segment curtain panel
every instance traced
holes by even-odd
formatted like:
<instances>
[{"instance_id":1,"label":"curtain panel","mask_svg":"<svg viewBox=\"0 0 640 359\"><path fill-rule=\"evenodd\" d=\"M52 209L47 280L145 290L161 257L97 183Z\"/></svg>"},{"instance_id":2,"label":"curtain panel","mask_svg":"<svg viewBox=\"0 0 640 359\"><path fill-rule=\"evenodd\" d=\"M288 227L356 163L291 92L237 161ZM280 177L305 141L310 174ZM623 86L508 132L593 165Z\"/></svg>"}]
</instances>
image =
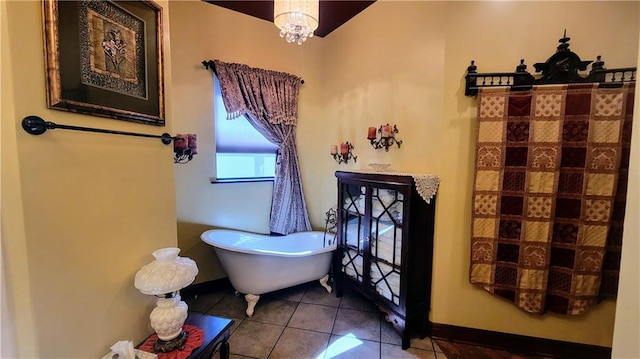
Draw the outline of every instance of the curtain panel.
<instances>
[{"instance_id":1,"label":"curtain panel","mask_svg":"<svg viewBox=\"0 0 640 359\"><path fill-rule=\"evenodd\" d=\"M270 222L270 229L272 233L284 235L295 232L312 230L304 198L297 153L296 131L300 77L280 72L253 68L243 64L227 63L215 60L215 66L220 85L223 100L230 121L244 114L249 122L268 140L278 146L278 150Z\"/></svg>"},{"instance_id":2,"label":"curtain panel","mask_svg":"<svg viewBox=\"0 0 640 359\"><path fill-rule=\"evenodd\" d=\"M470 282L511 301L526 312L541 313L546 311L577 315L602 298L616 296L627 184L634 92L634 83L618 88L600 88L595 84L580 84L535 86L530 91L510 92L508 88L481 89L478 98L475 174L472 203Z\"/></svg>"}]
</instances>

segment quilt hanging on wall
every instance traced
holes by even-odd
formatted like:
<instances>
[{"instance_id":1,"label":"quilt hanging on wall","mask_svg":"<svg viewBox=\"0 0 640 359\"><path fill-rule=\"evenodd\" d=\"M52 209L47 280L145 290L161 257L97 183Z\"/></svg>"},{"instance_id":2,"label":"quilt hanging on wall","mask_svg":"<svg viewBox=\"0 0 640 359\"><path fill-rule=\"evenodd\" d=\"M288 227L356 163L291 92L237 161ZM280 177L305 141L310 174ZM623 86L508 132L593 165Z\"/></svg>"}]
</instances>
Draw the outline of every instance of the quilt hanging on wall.
<instances>
[{"instance_id":1,"label":"quilt hanging on wall","mask_svg":"<svg viewBox=\"0 0 640 359\"><path fill-rule=\"evenodd\" d=\"M470 282L511 301L526 312L541 313L546 311L577 315L601 299L614 296L617 291L633 114L634 83L617 88L599 88L597 84L579 84L534 86L530 91L510 92L508 88L483 88L478 95L478 108L475 174L472 203Z\"/></svg>"}]
</instances>

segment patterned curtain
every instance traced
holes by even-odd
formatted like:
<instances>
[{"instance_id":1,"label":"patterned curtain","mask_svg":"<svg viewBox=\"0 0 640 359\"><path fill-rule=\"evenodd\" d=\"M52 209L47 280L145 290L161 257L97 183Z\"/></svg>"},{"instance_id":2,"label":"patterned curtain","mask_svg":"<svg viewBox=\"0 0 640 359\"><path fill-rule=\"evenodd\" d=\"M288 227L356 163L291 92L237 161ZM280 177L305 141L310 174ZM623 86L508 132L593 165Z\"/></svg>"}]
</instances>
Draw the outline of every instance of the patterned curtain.
<instances>
[{"instance_id":1,"label":"patterned curtain","mask_svg":"<svg viewBox=\"0 0 640 359\"><path fill-rule=\"evenodd\" d=\"M270 224L271 233L284 235L295 232L312 230L303 193L297 153L296 138L296 127L300 78L290 74L254 68L241 64L227 63L215 60L215 66L221 89L223 101L230 119L245 115L250 123L268 140L279 146L276 166Z\"/></svg>"},{"instance_id":2,"label":"patterned curtain","mask_svg":"<svg viewBox=\"0 0 640 359\"><path fill-rule=\"evenodd\" d=\"M526 312L541 313L547 311L577 315L602 298L616 295L626 194L634 92L634 84L626 84L620 88L600 88L595 84L536 86L527 92L511 92L507 89L482 89L478 97L478 117L475 174L473 194L470 282L511 301Z\"/></svg>"}]
</instances>

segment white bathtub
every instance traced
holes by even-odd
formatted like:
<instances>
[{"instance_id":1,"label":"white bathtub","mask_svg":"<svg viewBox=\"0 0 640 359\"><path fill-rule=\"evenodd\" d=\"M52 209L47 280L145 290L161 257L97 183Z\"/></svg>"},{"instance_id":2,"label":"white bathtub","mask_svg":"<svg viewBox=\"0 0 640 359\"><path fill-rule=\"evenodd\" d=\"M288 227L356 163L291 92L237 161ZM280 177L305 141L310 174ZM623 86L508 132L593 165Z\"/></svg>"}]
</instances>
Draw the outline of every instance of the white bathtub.
<instances>
[{"instance_id":1,"label":"white bathtub","mask_svg":"<svg viewBox=\"0 0 640 359\"><path fill-rule=\"evenodd\" d=\"M295 233L284 236L272 236L245 232L234 230L214 229L201 233L201 240L214 247L217 255L235 290L244 294L248 304L247 315L251 316L260 295L266 293L304 283L317 280L331 293L331 287L326 284L331 263L333 251L337 248L333 235L317 231Z\"/></svg>"}]
</instances>

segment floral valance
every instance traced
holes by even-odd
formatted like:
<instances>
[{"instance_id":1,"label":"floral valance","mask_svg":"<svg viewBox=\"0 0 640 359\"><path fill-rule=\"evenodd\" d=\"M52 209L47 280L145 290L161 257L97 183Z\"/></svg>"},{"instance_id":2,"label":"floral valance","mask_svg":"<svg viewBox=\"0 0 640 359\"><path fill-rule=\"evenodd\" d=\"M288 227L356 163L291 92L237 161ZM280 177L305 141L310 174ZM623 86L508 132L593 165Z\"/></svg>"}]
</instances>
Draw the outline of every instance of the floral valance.
<instances>
[{"instance_id":1,"label":"floral valance","mask_svg":"<svg viewBox=\"0 0 640 359\"><path fill-rule=\"evenodd\" d=\"M248 113L255 116L265 117L271 124L296 125L298 106L298 96L301 78L297 76L281 72L250 67L244 64L232 63L227 63L214 59L215 68L220 84L224 104L228 114L228 119L233 119ZM245 96L249 93L259 93L260 97Z\"/></svg>"}]
</instances>

